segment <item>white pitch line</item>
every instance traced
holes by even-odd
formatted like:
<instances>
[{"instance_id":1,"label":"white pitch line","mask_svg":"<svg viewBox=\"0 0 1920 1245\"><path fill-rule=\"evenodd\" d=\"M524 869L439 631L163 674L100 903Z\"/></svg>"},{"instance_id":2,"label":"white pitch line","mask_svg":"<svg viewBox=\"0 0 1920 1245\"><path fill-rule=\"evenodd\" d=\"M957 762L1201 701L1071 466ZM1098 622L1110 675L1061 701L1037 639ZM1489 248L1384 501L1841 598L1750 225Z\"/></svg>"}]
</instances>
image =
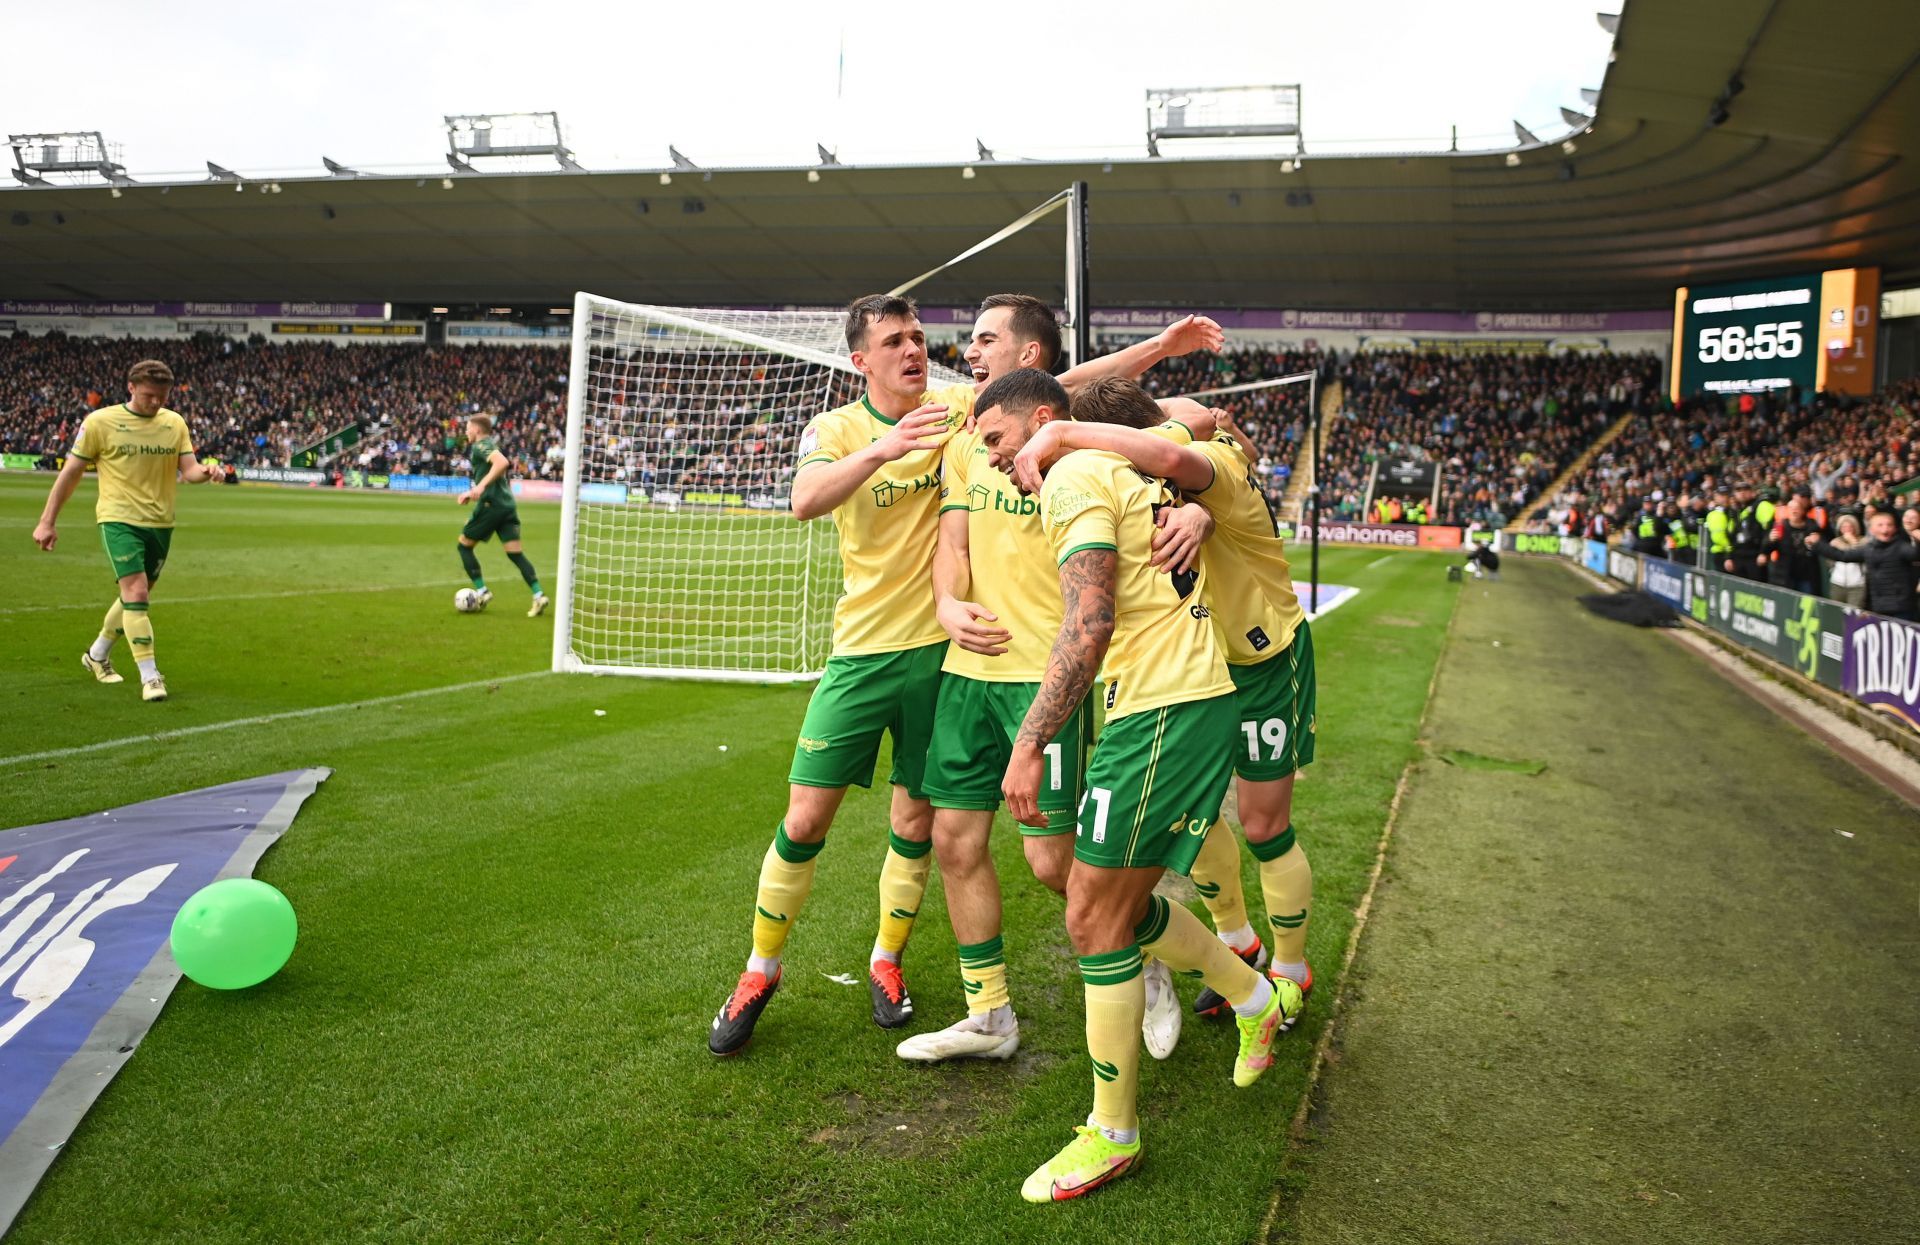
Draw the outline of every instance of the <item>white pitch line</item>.
<instances>
[{"instance_id":1,"label":"white pitch line","mask_svg":"<svg viewBox=\"0 0 1920 1245\"><path fill-rule=\"evenodd\" d=\"M388 585L306 589L271 592L247 593L175 598L161 597L162 609L176 606L235 601L259 600L356 593L369 593L416 589L427 585L412 583ZM0 616L33 613L81 610L100 611L97 602L67 604L23 606L0 608Z\"/></svg>"},{"instance_id":2,"label":"white pitch line","mask_svg":"<svg viewBox=\"0 0 1920 1245\"><path fill-rule=\"evenodd\" d=\"M0 768L16 765L140 744L148 744L239 727L317 716L339 711L375 707L452 692L464 691L547 676L552 671L540 670L431 688L350 702L319 706L185 727L87 744L0 758Z\"/></svg>"},{"instance_id":3,"label":"white pitch line","mask_svg":"<svg viewBox=\"0 0 1920 1245\"><path fill-rule=\"evenodd\" d=\"M1371 570L1383 565L1393 560L1394 555L1390 554L1381 557L1368 564L1366 569Z\"/></svg>"}]
</instances>

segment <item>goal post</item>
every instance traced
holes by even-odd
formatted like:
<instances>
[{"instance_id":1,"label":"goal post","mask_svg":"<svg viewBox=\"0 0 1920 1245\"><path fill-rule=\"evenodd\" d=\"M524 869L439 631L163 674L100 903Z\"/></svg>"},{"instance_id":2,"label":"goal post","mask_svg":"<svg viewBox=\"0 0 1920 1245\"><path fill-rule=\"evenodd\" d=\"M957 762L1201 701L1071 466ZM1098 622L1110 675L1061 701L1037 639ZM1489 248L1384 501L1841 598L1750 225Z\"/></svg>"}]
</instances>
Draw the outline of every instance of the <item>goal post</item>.
<instances>
[{"instance_id":1,"label":"goal post","mask_svg":"<svg viewBox=\"0 0 1920 1245\"><path fill-rule=\"evenodd\" d=\"M858 399L865 385L846 354L843 313L835 311L753 311L657 307L580 293L574 307L553 658L555 671L758 682L800 681L818 677L829 653L833 609L842 587L835 530L828 517L797 523L790 511L790 485L801 433L813 416ZM934 367L928 386L965 383L958 374Z\"/></svg>"}]
</instances>

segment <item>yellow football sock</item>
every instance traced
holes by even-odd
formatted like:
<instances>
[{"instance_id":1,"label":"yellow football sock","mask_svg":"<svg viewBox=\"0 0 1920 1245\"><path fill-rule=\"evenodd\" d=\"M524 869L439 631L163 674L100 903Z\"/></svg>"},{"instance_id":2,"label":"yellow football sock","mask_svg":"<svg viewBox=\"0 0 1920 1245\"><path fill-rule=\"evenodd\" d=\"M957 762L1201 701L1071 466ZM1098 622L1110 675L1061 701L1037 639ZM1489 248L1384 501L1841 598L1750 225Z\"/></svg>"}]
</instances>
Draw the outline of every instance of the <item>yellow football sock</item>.
<instances>
[{"instance_id":1,"label":"yellow football sock","mask_svg":"<svg viewBox=\"0 0 1920 1245\"><path fill-rule=\"evenodd\" d=\"M897 956L906 946L926 888L933 861L930 840L917 843L906 841L890 830L888 851L879 877L880 921L875 950Z\"/></svg>"},{"instance_id":2,"label":"yellow football sock","mask_svg":"<svg viewBox=\"0 0 1920 1245\"><path fill-rule=\"evenodd\" d=\"M123 613L125 608L117 598L105 615L99 637L105 641L109 650L116 641L124 635Z\"/></svg>"},{"instance_id":3,"label":"yellow football sock","mask_svg":"<svg viewBox=\"0 0 1920 1245\"><path fill-rule=\"evenodd\" d=\"M123 629L130 648L137 661L155 661L154 644L154 634L146 602L128 603L123 602Z\"/></svg>"},{"instance_id":4,"label":"yellow football sock","mask_svg":"<svg viewBox=\"0 0 1920 1245\"><path fill-rule=\"evenodd\" d=\"M1139 947L1130 945L1118 951L1079 957L1084 982L1087 1044L1094 1071L1094 1099L1091 1120L1098 1127L1116 1130L1137 1130L1137 1094L1142 1024L1145 1011L1145 991ZM1216 947L1225 948L1209 936Z\"/></svg>"},{"instance_id":5,"label":"yellow football sock","mask_svg":"<svg viewBox=\"0 0 1920 1245\"><path fill-rule=\"evenodd\" d=\"M1312 872L1304 852L1297 843L1294 829L1291 825L1282 834L1264 844L1250 844L1250 849L1259 861L1259 874L1273 936L1273 958L1276 963L1296 964L1304 961L1312 886Z\"/></svg>"},{"instance_id":6,"label":"yellow football sock","mask_svg":"<svg viewBox=\"0 0 1920 1245\"><path fill-rule=\"evenodd\" d=\"M1200 852L1189 874L1211 918L1216 931L1223 933L1242 930L1249 924L1240 864L1239 841L1223 818L1215 821L1203 840Z\"/></svg>"},{"instance_id":7,"label":"yellow football sock","mask_svg":"<svg viewBox=\"0 0 1920 1245\"><path fill-rule=\"evenodd\" d=\"M1010 1004L1003 939L997 935L978 944L960 944L958 948L963 988L966 993L969 1015L979 1015Z\"/></svg>"},{"instance_id":8,"label":"yellow football sock","mask_svg":"<svg viewBox=\"0 0 1920 1245\"><path fill-rule=\"evenodd\" d=\"M774 960L781 955L793 925L811 889L816 867L815 859L825 843L797 844L788 839L782 823L763 861L756 899L753 939L754 955Z\"/></svg>"},{"instance_id":9,"label":"yellow football sock","mask_svg":"<svg viewBox=\"0 0 1920 1245\"><path fill-rule=\"evenodd\" d=\"M1222 943L1184 906L1170 904L1163 896L1152 895L1147 916L1136 928L1137 945L1178 972L1198 971L1205 983L1236 1006L1247 1002L1259 987L1262 976Z\"/></svg>"}]
</instances>

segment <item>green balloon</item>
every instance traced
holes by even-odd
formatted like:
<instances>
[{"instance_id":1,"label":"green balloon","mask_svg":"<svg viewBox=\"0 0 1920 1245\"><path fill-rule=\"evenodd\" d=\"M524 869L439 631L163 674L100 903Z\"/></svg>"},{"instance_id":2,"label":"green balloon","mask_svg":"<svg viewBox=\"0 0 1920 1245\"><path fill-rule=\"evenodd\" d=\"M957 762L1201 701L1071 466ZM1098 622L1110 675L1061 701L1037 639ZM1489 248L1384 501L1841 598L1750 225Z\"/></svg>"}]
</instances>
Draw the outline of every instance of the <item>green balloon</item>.
<instances>
[{"instance_id":1,"label":"green balloon","mask_svg":"<svg viewBox=\"0 0 1920 1245\"><path fill-rule=\"evenodd\" d=\"M297 939L297 920L291 903L276 887L252 878L230 878L212 883L191 896L176 915L171 930L171 952L184 974L205 987L227 990L248 988L273 976L288 961Z\"/></svg>"}]
</instances>

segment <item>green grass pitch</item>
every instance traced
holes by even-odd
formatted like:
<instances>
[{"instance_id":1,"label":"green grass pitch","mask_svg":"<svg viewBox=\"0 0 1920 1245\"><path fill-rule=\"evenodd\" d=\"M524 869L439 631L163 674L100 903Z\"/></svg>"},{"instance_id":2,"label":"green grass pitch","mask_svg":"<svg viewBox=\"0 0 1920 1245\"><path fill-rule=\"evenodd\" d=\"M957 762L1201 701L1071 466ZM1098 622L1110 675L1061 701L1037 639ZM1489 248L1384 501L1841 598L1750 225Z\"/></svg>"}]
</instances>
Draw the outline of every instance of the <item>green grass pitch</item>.
<instances>
[{"instance_id":1,"label":"green grass pitch","mask_svg":"<svg viewBox=\"0 0 1920 1245\"><path fill-rule=\"evenodd\" d=\"M1299 785L1297 820L1317 878L1311 954L1323 974L1307 1017L1258 1087L1233 1089L1231 1027L1193 1023L1174 1058L1143 1070L1144 1163L1138 1175L1081 1203L1031 1208L1018 1199L1019 1180L1064 1141L1089 1104L1078 982L1056 899L1026 877L1015 835L998 835L1012 989L1026 1044L1010 1066L908 1067L868 1017L867 993L826 976L861 973L878 914L874 883L884 844L885 788L848 799L788 955L788 979L744 1056L720 1063L705 1051L705 1029L747 953L752 879L785 800L785 771L808 689L546 675L552 622L524 618L525 589L493 544L480 549L496 601L485 615L456 616L458 507L449 499L247 488L183 488L174 554L153 600L158 655L175 699L144 706L135 684L96 686L77 662L113 592L83 487L49 556L26 539L51 477L0 474L0 827L45 821L274 770L325 764L336 771L256 872L291 896L302 937L290 966L264 987L227 997L183 983L132 1063L105 1092L14 1227L19 1241L501 1240L852 1241L1245 1240L1263 1221L1389 799L1407 761L1456 592L1431 556L1329 550L1323 577L1364 591L1318 625L1321 758ZM937 876L905 962L924 1028L946 1023L964 1008ZM529 554L543 575L554 574L557 507L523 506Z\"/></svg>"}]
</instances>

